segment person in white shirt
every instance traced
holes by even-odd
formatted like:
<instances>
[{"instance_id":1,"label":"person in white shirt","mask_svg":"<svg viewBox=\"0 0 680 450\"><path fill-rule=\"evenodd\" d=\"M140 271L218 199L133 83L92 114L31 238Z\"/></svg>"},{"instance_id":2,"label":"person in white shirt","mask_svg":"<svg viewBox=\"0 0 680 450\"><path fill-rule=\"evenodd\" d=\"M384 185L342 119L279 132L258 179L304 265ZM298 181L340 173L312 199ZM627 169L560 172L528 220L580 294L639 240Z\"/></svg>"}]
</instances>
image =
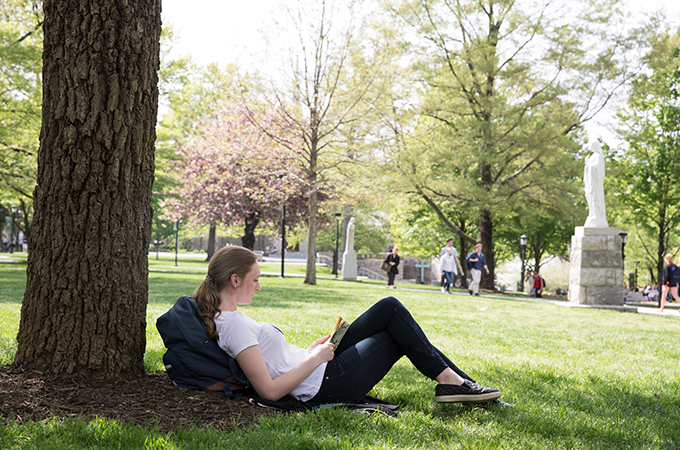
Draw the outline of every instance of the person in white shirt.
<instances>
[{"instance_id":1,"label":"person in white shirt","mask_svg":"<svg viewBox=\"0 0 680 450\"><path fill-rule=\"evenodd\" d=\"M454 261L453 269L451 270L452 274L451 280L449 280L449 288L453 282L455 278L459 273L459 269L462 276L463 270L459 260L459 256L457 250L453 245L453 239L449 238L446 242L446 245L441 249L440 254L440 259L444 257L449 250ZM442 286L442 292L447 292L448 288L446 289ZM440 268L440 270L444 270Z\"/></svg>"},{"instance_id":2,"label":"person in white shirt","mask_svg":"<svg viewBox=\"0 0 680 450\"><path fill-rule=\"evenodd\" d=\"M426 376L438 382L435 388L435 400L440 403L497 401L501 394L498 390L484 387L475 382L429 342L423 331L403 304L393 297L382 299L353 321L337 348L328 341L329 336L320 337L306 350L287 343L282 331L271 325L255 321L238 311L238 305L250 304L255 293L260 290L259 280L260 272L256 255L244 247L230 246L221 249L211 258L205 280L198 287L193 296L204 318L208 336L218 341L220 347L237 361L241 369L259 396L271 400L277 400L289 394L298 400L316 403L329 403L361 400L387 373L402 356L407 356L418 370Z\"/></svg>"},{"instance_id":3,"label":"person in white shirt","mask_svg":"<svg viewBox=\"0 0 680 450\"><path fill-rule=\"evenodd\" d=\"M441 257L440 262L440 268L445 278L445 282L442 288L442 293L450 294L449 290L452 283L453 275L455 270L456 270L454 257L452 256L450 248L447 247L445 250L445 255Z\"/></svg>"}]
</instances>

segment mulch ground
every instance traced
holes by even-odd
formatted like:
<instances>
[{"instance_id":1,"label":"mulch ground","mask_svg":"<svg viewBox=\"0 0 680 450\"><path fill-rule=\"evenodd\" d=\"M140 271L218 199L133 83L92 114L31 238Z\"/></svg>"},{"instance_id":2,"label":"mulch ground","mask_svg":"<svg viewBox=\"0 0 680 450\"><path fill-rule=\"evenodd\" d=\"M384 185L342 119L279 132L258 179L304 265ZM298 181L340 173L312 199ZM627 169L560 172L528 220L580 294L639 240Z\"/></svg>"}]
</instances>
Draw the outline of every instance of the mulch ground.
<instances>
[{"instance_id":1,"label":"mulch ground","mask_svg":"<svg viewBox=\"0 0 680 450\"><path fill-rule=\"evenodd\" d=\"M192 424L201 427L210 425L222 430L229 430L257 422L259 415L275 413L270 410L250 405L246 398L228 399L224 394L184 389L173 385L165 372L155 372L124 380L112 381L85 379L60 376L48 376L35 372L28 372L10 365L0 367L0 423L23 423L30 420L37 421L53 416L68 417L94 417L116 419L129 424L150 427L156 426L161 431L166 433Z\"/></svg>"}]
</instances>

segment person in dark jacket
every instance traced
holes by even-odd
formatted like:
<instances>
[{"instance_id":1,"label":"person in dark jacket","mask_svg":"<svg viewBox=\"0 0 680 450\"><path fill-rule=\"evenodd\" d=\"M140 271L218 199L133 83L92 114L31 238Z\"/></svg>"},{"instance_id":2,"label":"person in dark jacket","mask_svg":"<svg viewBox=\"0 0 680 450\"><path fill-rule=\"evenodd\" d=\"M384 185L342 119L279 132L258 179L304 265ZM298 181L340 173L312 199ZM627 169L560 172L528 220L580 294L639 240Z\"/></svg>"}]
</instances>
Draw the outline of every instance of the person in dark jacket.
<instances>
[{"instance_id":1,"label":"person in dark jacket","mask_svg":"<svg viewBox=\"0 0 680 450\"><path fill-rule=\"evenodd\" d=\"M678 298L678 285L680 281L680 268L673 263L673 258L671 254L667 254L664 259L665 259L666 265L664 269L663 276L662 292L660 300L660 311L663 312L669 291L676 301L680 302L680 298Z\"/></svg>"},{"instance_id":2,"label":"person in dark jacket","mask_svg":"<svg viewBox=\"0 0 680 450\"><path fill-rule=\"evenodd\" d=\"M469 284L468 290L470 295L479 295L478 291L481 279L482 269L485 269L488 276L489 270L482 251L482 244L478 242L474 251L467 256L466 261L471 270L471 273L473 281Z\"/></svg>"},{"instance_id":3,"label":"person in dark jacket","mask_svg":"<svg viewBox=\"0 0 680 450\"><path fill-rule=\"evenodd\" d=\"M394 282L395 276L399 273L398 266L400 261L400 257L398 255L398 248L394 247L390 253L387 256L385 260L387 263L391 265L391 269L387 273L388 277L388 281L387 288L391 287L396 289Z\"/></svg>"}]
</instances>

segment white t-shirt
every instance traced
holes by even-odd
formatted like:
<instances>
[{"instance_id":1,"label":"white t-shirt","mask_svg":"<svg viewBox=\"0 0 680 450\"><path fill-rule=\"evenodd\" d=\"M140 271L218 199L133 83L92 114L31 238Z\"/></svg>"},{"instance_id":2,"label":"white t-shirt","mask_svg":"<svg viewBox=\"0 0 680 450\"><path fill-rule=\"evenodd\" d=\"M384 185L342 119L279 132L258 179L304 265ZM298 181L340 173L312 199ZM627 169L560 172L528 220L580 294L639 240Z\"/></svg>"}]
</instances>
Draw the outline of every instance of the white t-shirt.
<instances>
[{"instance_id":1,"label":"white t-shirt","mask_svg":"<svg viewBox=\"0 0 680 450\"><path fill-rule=\"evenodd\" d=\"M237 311L227 311L221 313L214 318L219 336L218 342L220 347L230 356L234 358L245 349L258 344L262 355L272 380L288 372L301 363L309 353L307 350L301 349L286 342L283 332L274 326L269 324L258 322ZM327 363L322 363L289 394L300 401L308 401L317 394L320 388Z\"/></svg>"},{"instance_id":2,"label":"white t-shirt","mask_svg":"<svg viewBox=\"0 0 680 450\"><path fill-rule=\"evenodd\" d=\"M441 257L440 269L443 271L450 272L457 272L457 269L455 264L455 260L452 256L448 256L444 255L446 256Z\"/></svg>"},{"instance_id":3,"label":"white t-shirt","mask_svg":"<svg viewBox=\"0 0 680 450\"><path fill-rule=\"evenodd\" d=\"M456 248L452 246L451 249L451 259L453 262L451 266L444 262L446 254L446 249L450 247L444 246L440 252L440 270L445 271L452 272L456 275L458 275L458 269L455 263L455 259L458 255Z\"/></svg>"}]
</instances>

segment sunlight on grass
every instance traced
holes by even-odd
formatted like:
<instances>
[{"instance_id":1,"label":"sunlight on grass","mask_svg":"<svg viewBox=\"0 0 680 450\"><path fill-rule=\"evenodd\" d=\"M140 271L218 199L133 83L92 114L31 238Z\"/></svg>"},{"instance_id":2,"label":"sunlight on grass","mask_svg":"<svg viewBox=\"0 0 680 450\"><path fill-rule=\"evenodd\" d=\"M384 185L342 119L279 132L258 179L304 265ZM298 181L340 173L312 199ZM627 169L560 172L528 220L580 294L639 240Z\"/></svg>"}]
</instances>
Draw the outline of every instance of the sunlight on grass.
<instances>
[{"instance_id":1,"label":"sunlight on grass","mask_svg":"<svg viewBox=\"0 0 680 450\"><path fill-rule=\"evenodd\" d=\"M291 343L305 347L319 336L327 334L339 314L351 321L382 296L395 295L410 309L433 343L471 376L484 384L502 389L504 400L517 406L511 409L479 409L433 403L434 382L422 376L403 358L371 394L402 406L398 419L335 409L303 414L275 415L262 418L258 426L226 433L190 428L165 436L152 429L138 429L107 420L69 419L0 427L0 448L9 448L160 448L455 448L464 449L547 448L680 448L680 399L678 318L597 310L573 309L558 305L462 295L445 296L435 291L385 290L379 282L339 282L329 272L320 274L317 286L302 286L303 265L300 272L282 279L275 274L280 265L263 266L262 288L251 304L240 309L255 320L277 324ZM154 323L181 295L190 294L205 275L205 261L180 259L180 267L173 268L174 260L150 260L146 370L162 370L163 344ZM25 266L1 264L2 296L0 303L0 363L9 364L15 352L21 300L25 283Z\"/></svg>"}]
</instances>

